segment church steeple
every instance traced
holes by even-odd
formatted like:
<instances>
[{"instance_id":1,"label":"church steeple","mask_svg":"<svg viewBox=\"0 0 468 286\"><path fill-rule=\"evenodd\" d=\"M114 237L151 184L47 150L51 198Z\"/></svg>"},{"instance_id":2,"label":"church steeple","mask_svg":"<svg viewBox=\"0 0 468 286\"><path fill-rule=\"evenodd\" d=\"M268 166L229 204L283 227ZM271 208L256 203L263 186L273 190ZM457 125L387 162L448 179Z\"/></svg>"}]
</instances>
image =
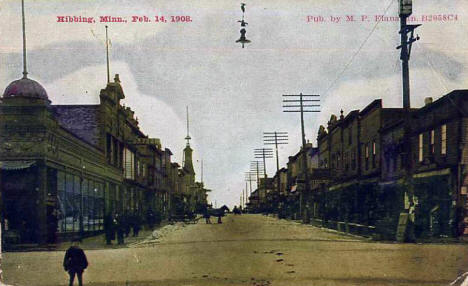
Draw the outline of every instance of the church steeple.
<instances>
[{"instance_id":1,"label":"church steeple","mask_svg":"<svg viewBox=\"0 0 468 286\"><path fill-rule=\"evenodd\" d=\"M186 116L187 132L187 137L186 135L185 140L187 140L187 145L185 146L190 146L190 142L191 138L189 134L189 117L188 106L186 106Z\"/></svg>"},{"instance_id":2,"label":"church steeple","mask_svg":"<svg viewBox=\"0 0 468 286\"><path fill-rule=\"evenodd\" d=\"M192 174L195 174L193 166L192 157L192 153L193 151L190 146L190 142L191 138L189 134L189 119L188 106L186 107L187 125L187 135L184 139L188 141L184 150L184 165L183 167Z\"/></svg>"}]
</instances>

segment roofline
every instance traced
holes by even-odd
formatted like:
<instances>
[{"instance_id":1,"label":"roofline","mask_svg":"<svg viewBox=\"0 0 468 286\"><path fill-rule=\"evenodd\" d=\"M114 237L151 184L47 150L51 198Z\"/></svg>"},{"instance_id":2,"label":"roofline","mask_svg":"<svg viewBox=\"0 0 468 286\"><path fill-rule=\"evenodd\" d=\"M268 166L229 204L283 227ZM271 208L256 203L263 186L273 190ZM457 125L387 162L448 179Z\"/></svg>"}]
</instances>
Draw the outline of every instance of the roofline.
<instances>
[{"instance_id":1,"label":"roofline","mask_svg":"<svg viewBox=\"0 0 468 286\"><path fill-rule=\"evenodd\" d=\"M436 100L431 103L424 106L423 106L417 110L417 113L424 113L429 110L439 105L444 103L445 101L449 99L453 99L452 96L457 98L462 96L464 95L468 95L468 89L461 89L457 90L454 90L442 96Z\"/></svg>"},{"instance_id":2,"label":"roofline","mask_svg":"<svg viewBox=\"0 0 468 286\"><path fill-rule=\"evenodd\" d=\"M361 116L364 116L371 111L376 108L382 108L382 99L376 99L373 101L364 108L360 113Z\"/></svg>"}]
</instances>

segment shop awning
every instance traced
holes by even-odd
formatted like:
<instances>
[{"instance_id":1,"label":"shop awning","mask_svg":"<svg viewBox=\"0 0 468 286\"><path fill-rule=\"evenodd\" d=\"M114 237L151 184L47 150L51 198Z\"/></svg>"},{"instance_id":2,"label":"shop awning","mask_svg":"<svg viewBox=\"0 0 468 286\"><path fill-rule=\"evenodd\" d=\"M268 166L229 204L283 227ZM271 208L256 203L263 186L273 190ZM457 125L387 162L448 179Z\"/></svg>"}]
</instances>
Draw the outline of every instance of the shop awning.
<instances>
[{"instance_id":1,"label":"shop awning","mask_svg":"<svg viewBox=\"0 0 468 286\"><path fill-rule=\"evenodd\" d=\"M35 164L35 161L0 161L0 169L3 170L19 170L28 168Z\"/></svg>"}]
</instances>

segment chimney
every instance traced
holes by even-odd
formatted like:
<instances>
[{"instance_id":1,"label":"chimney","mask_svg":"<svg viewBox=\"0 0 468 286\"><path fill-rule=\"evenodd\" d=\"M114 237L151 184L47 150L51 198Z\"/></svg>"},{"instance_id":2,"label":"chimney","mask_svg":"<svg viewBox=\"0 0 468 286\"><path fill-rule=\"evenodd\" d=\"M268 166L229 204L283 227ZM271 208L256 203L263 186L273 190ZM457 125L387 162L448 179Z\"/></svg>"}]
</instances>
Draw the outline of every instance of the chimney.
<instances>
[{"instance_id":1,"label":"chimney","mask_svg":"<svg viewBox=\"0 0 468 286\"><path fill-rule=\"evenodd\" d=\"M433 102L433 98L431 97L426 97L424 101L425 105L426 106L432 103Z\"/></svg>"},{"instance_id":2,"label":"chimney","mask_svg":"<svg viewBox=\"0 0 468 286\"><path fill-rule=\"evenodd\" d=\"M120 83L120 81L119 74L115 74L114 82L119 83Z\"/></svg>"}]
</instances>

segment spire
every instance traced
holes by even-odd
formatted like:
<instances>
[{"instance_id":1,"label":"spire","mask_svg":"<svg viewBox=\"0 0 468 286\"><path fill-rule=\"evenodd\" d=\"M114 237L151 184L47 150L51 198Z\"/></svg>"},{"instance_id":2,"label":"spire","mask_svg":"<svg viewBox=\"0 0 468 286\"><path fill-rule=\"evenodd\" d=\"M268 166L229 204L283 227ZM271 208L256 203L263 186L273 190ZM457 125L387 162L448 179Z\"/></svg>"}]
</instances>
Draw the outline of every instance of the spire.
<instances>
[{"instance_id":1,"label":"spire","mask_svg":"<svg viewBox=\"0 0 468 286\"><path fill-rule=\"evenodd\" d=\"M109 55L109 48L108 31L108 27L106 24L105 28L106 32L106 56L107 74L107 83L110 83L110 72Z\"/></svg>"},{"instance_id":2,"label":"spire","mask_svg":"<svg viewBox=\"0 0 468 286\"><path fill-rule=\"evenodd\" d=\"M190 142L189 142L191 138L189 134L189 115L188 106L186 106L186 113L187 129L187 137L186 135L185 140L187 140L187 146L190 146Z\"/></svg>"},{"instance_id":3,"label":"spire","mask_svg":"<svg viewBox=\"0 0 468 286\"><path fill-rule=\"evenodd\" d=\"M23 78L27 78L27 74L28 74L27 70L26 53L26 41L25 22L25 13L24 4L24 0L22 0L22 25L23 43Z\"/></svg>"},{"instance_id":4,"label":"spire","mask_svg":"<svg viewBox=\"0 0 468 286\"><path fill-rule=\"evenodd\" d=\"M189 119L188 106L186 107L187 121L187 135L185 138L186 141L187 139L187 144L184 150L184 168L190 173L194 176L195 174L192 161L192 154L193 150L190 147L190 140L191 138L189 134Z\"/></svg>"}]
</instances>

